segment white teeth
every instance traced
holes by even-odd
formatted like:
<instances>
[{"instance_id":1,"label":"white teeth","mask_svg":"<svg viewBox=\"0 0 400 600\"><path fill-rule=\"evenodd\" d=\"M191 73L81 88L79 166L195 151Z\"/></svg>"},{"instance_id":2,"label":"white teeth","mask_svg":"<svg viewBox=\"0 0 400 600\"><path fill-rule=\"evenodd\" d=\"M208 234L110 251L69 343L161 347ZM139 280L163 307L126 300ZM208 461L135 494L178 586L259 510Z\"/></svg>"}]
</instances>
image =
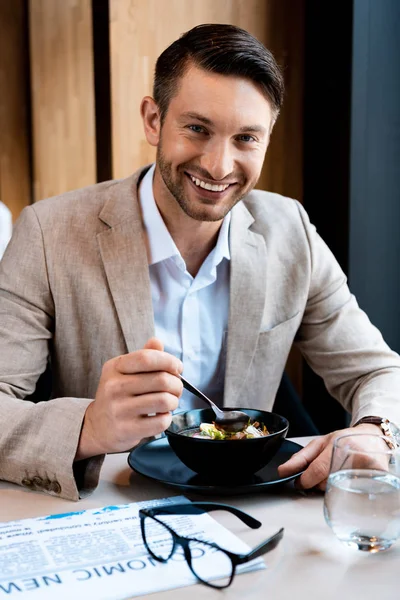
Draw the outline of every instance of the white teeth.
<instances>
[{"instance_id":1,"label":"white teeth","mask_svg":"<svg viewBox=\"0 0 400 600\"><path fill-rule=\"evenodd\" d=\"M202 181L190 175L191 179L195 184L195 185L207 190L216 192L220 192L223 191L229 187L229 183L228 185L213 185Z\"/></svg>"}]
</instances>

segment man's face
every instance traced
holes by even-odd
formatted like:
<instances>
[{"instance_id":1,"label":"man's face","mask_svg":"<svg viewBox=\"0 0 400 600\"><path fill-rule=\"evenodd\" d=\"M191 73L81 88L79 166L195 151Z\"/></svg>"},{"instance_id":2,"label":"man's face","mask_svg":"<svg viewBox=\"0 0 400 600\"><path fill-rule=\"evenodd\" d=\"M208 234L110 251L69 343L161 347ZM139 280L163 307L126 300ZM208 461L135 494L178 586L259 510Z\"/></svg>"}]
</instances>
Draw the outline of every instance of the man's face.
<instances>
[{"instance_id":1,"label":"man's face","mask_svg":"<svg viewBox=\"0 0 400 600\"><path fill-rule=\"evenodd\" d=\"M176 201L184 212L193 219L201 221L218 221L224 218L234 205L256 185L260 174L268 144L273 118L269 102L257 87L249 80L239 77L214 74L192 66L181 79L177 94L172 98L161 129L157 146L157 171L161 177L159 183L163 195L168 203Z\"/></svg>"}]
</instances>

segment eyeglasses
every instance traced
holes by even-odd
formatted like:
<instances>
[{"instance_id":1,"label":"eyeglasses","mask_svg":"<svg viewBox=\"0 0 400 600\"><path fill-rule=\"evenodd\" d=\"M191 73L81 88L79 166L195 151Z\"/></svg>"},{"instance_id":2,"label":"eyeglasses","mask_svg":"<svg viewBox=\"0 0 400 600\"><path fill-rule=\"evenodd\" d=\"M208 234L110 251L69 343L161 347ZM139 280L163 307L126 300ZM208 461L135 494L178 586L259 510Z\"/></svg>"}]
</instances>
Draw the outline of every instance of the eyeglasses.
<instances>
[{"instance_id":1,"label":"eyeglasses","mask_svg":"<svg viewBox=\"0 0 400 600\"><path fill-rule=\"evenodd\" d=\"M176 550L180 547L188 565L191 571L200 582L212 588L222 589L231 585L238 565L244 564L274 549L283 537L283 528L258 546L246 554L237 554L222 548L216 544L199 539L181 536L161 519L161 515L195 515L214 510L224 510L233 514L248 526L254 529L261 527L262 523L235 507L223 504L203 502L192 502L192 503L163 506L140 510L139 513L142 537L146 548L150 555L159 562L164 563L171 559ZM213 560L218 561L219 568L224 574L223 578L214 583L209 580L214 577L206 572L207 562L200 560L205 554L213 553Z\"/></svg>"}]
</instances>

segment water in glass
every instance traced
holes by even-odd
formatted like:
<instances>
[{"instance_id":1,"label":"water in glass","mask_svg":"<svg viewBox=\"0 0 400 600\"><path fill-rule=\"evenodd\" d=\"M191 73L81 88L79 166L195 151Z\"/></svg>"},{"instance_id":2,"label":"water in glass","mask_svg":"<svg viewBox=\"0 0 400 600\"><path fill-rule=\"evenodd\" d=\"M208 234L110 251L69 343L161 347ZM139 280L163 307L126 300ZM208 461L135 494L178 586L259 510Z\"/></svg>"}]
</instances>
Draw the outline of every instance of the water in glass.
<instances>
[{"instance_id":1,"label":"water in glass","mask_svg":"<svg viewBox=\"0 0 400 600\"><path fill-rule=\"evenodd\" d=\"M369 552L375 552L389 548L400 536L400 478L391 472L365 468L367 469L344 469L331 473L328 479L325 497L324 508L325 519L339 539L347 544Z\"/></svg>"}]
</instances>

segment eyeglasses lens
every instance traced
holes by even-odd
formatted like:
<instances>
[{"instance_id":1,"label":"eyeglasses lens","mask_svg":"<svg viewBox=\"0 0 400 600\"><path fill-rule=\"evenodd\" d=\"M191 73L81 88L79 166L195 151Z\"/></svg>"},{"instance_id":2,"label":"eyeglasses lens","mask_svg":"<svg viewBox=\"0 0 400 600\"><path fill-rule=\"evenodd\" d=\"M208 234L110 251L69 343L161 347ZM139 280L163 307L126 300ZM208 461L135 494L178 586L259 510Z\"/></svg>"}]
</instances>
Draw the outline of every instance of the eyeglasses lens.
<instances>
[{"instance_id":1,"label":"eyeglasses lens","mask_svg":"<svg viewBox=\"0 0 400 600\"><path fill-rule=\"evenodd\" d=\"M172 535L167 528L157 521L150 517L146 517L144 521L144 533L147 545L152 554L156 557L164 561L168 560L172 555L174 547L174 540Z\"/></svg>"},{"instance_id":2,"label":"eyeglasses lens","mask_svg":"<svg viewBox=\"0 0 400 600\"><path fill-rule=\"evenodd\" d=\"M231 582L233 567L232 562L229 556L224 552L205 542L194 541L190 541L189 545L192 558L192 568L197 577L203 581L210 583L216 587L226 587ZM214 578L218 575L218 579Z\"/></svg>"}]
</instances>

